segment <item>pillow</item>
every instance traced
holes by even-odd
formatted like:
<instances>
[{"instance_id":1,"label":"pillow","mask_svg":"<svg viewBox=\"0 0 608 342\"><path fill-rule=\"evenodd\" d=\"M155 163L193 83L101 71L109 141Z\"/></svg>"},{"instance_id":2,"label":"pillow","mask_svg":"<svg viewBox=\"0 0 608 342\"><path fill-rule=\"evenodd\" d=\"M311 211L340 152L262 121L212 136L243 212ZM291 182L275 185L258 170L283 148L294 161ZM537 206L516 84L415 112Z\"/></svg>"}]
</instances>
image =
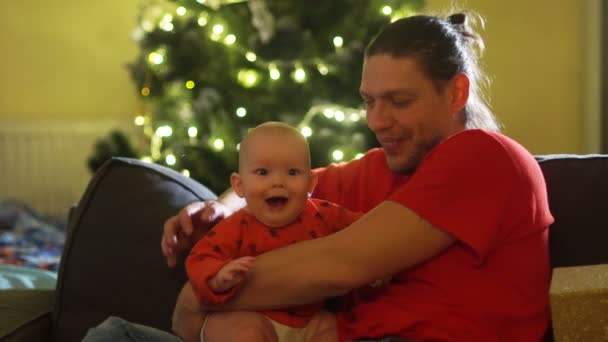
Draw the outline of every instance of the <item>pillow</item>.
<instances>
[{"instance_id":1,"label":"pillow","mask_svg":"<svg viewBox=\"0 0 608 342\"><path fill-rule=\"evenodd\" d=\"M118 316L133 322L149 325L166 331L170 330L172 313L177 295L186 280L183 264L184 254L174 270L168 267L160 248L163 222L190 202L217 199L216 195L199 183L168 168L127 158L111 158L94 175L68 223L68 234L60 266L53 315L53 337L55 341L80 341L88 329L100 323L110 315Z\"/></svg>"}]
</instances>

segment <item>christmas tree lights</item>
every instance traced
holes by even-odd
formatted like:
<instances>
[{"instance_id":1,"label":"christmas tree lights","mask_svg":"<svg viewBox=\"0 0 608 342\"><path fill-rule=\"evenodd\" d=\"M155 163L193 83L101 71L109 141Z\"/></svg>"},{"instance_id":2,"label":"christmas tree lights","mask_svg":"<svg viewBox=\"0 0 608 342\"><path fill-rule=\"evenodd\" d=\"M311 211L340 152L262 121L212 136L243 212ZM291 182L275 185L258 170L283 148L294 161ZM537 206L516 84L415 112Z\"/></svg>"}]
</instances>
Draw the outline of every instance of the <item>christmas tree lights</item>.
<instances>
[{"instance_id":1,"label":"christmas tree lights","mask_svg":"<svg viewBox=\"0 0 608 342\"><path fill-rule=\"evenodd\" d=\"M379 29L398 17L412 15L422 7L424 0L336 0L311 3L297 0L143 0L136 28L131 36L140 46L139 56L130 66L131 74L141 98L141 107L134 119L134 124L140 127L147 140L147 151L141 159L166 165L200 181L218 193L228 186L228 175L237 168L238 144L249 128L270 120L284 121L298 127L310 143L313 166L360 158L367 149L376 145L375 139L365 126L365 115L358 92L364 47Z\"/></svg>"}]
</instances>

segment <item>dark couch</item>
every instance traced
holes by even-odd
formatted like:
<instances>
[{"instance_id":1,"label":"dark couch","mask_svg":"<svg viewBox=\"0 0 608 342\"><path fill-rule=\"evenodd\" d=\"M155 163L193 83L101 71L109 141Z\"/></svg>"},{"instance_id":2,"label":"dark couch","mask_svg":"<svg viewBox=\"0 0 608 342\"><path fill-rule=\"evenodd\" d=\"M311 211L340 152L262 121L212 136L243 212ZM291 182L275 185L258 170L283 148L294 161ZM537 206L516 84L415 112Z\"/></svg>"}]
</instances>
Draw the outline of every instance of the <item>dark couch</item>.
<instances>
[{"instance_id":1,"label":"dark couch","mask_svg":"<svg viewBox=\"0 0 608 342\"><path fill-rule=\"evenodd\" d=\"M1 314L0 341L80 341L89 327L96 325L110 315L116 315L131 321L169 330L171 313L178 292L186 278L183 267L169 269L160 251L160 237L164 220L190 202L217 198L211 191L194 181L166 168L129 159L116 158L103 165L93 178L78 205L70 215L68 237L62 260L56 291L30 290L0 291ZM556 220L550 231L551 265L555 267L608 263L608 215L604 212L608 195L608 155L549 155L537 157L546 178L551 209Z\"/></svg>"}]
</instances>

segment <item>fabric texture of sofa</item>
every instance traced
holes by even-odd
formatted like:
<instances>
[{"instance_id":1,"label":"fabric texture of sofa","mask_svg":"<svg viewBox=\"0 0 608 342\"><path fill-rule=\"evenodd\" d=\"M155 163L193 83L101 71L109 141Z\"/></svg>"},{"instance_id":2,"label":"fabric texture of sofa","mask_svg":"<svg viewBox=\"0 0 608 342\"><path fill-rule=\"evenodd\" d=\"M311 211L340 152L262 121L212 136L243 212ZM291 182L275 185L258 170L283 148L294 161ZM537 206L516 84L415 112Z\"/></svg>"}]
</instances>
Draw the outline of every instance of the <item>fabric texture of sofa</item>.
<instances>
[{"instance_id":1,"label":"fabric texture of sofa","mask_svg":"<svg viewBox=\"0 0 608 342\"><path fill-rule=\"evenodd\" d=\"M160 240L163 222L185 205L194 201L215 199L216 195L200 184L168 168L125 158L113 158L97 171L75 209L71 213L68 228L68 237L62 258L56 290L0 291L0 318L0 341L58 341L65 342L80 341L89 328L98 324L110 315L169 331L173 306L179 290L187 278L182 266L172 269L168 268L160 251ZM546 178L551 210L556 222L550 227L550 250L552 267L588 265L608 263L608 217L606 213L608 193L608 155L546 155L537 157Z\"/></svg>"}]
</instances>

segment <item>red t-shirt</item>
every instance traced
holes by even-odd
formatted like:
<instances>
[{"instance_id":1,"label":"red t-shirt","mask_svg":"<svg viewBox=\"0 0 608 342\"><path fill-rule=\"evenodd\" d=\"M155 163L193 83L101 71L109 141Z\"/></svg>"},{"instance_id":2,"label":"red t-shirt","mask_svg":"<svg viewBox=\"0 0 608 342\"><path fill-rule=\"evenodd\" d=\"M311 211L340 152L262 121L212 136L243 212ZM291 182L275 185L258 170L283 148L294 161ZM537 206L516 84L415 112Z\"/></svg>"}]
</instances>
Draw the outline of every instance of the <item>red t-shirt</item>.
<instances>
[{"instance_id":1,"label":"red t-shirt","mask_svg":"<svg viewBox=\"0 0 608 342\"><path fill-rule=\"evenodd\" d=\"M397 202L409 208L438 228L450 233L457 241L453 246L422 264L394 275L391 283L369 301L359 301L352 310L338 314L340 340L395 335L421 341L538 341L544 336L549 320L549 302L548 294L550 275L548 248L548 226L554 221L549 211L544 177L537 162L521 145L500 134L482 130L466 130L448 138L430 152L411 176L394 174L388 169L382 149L371 150L361 160L317 170L319 183L313 196L329 200L352 210L366 212L385 200Z\"/></svg>"},{"instance_id":2,"label":"red t-shirt","mask_svg":"<svg viewBox=\"0 0 608 342\"><path fill-rule=\"evenodd\" d=\"M361 216L324 200L309 199L303 211L295 221L286 226L278 228L271 228L264 225L244 209L238 211L219 223L200 240L193 247L186 261L186 268L190 282L197 298L201 304L222 304L237 292L240 286L235 286L228 291L220 294L213 292L208 285L208 281L224 266L230 261L242 256L256 256L271 250L286 246L290 244L329 235L349 225ZM262 312L268 317L282 324L297 328L304 327L312 317L322 308L323 304L319 303L280 310L272 310Z\"/></svg>"}]
</instances>

